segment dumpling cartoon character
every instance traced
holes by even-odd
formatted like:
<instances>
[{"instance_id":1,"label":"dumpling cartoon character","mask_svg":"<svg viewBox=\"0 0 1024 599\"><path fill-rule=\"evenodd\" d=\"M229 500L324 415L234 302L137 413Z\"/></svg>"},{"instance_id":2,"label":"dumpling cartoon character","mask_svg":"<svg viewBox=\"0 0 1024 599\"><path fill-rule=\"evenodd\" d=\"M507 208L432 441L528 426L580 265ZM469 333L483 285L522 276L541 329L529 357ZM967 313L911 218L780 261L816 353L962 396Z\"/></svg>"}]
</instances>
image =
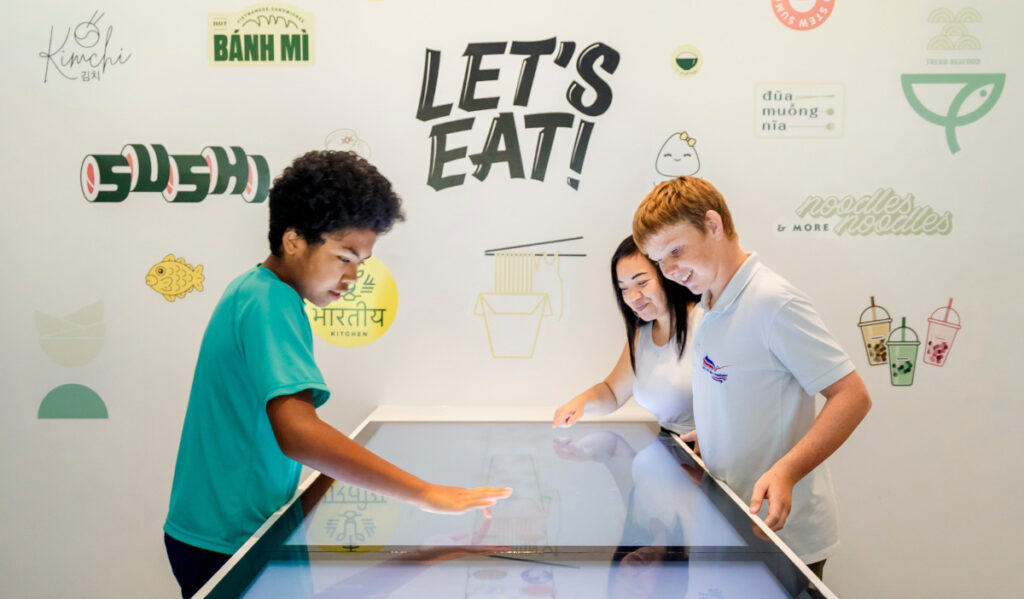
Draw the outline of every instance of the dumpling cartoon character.
<instances>
[{"instance_id":1,"label":"dumpling cartoon character","mask_svg":"<svg viewBox=\"0 0 1024 599\"><path fill-rule=\"evenodd\" d=\"M152 267L146 275L146 284L162 295L168 302L173 302L175 298L184 298L185 294L194 290L202 292L204 278L202 265L198 265L194 268L185 262L185 258L177 258L172 254L168 254L163 260Z\"/></svg>"},{"instance_id":2,"label":"dumpling cartoon character","mask_svg":"<svg viewBox=\"0 0 1024 599\"><path fill-rule=\"evenodd\" d=\"M699 171L700 165L698 154L695 148L697 140L688 136L687 132L683 131L672 134L665 142L659 151L656 161L655 167L658 174L670 178L693 175Z\"/></svg>"}]
</instances>

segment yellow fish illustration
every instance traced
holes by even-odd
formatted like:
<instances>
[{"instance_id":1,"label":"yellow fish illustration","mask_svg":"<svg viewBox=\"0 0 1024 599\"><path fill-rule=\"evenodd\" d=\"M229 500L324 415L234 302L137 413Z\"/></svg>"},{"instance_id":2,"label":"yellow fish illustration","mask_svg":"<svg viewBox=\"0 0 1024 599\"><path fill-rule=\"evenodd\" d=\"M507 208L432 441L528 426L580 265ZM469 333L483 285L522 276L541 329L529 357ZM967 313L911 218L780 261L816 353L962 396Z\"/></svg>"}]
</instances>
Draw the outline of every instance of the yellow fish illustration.
<instances>
[{"instance_id":1,"label":"yellow fish illustration","mask_svg":"<svg viewBox=\"0 0 1024 599\"><path fill-rule=\"evenodd\" d=\"M173 302L175 298L184 298L185 294L194 290L203 291L203 282L205 278L202 273L203 265L198 265L194 268L185 262L184 258L175 258L173 254L167 254L162 261L151 268L146 277L146 284L162 295L168 302Z\"/></svg>"}]
</instances>

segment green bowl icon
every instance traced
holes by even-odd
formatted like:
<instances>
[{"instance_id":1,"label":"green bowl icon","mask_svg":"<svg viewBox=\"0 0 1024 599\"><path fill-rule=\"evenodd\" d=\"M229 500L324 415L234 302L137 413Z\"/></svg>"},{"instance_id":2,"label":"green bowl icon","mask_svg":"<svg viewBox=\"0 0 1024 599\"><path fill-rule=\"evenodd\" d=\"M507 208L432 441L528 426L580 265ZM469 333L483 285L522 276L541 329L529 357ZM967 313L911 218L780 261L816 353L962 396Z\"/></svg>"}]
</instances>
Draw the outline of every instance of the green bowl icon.
<instances>
[{"instance_id":1,"label":"green bowl icon","mask_svg":"<svg viewBox=\"0 0 1024 599\"><path fill-rule=\"evenodd\" d=\"M685 52L676 56L675 61L678 66L685 71L689 71L695 67L699 60L697 56L690 52Z\"/></svg>"}]
</instances>

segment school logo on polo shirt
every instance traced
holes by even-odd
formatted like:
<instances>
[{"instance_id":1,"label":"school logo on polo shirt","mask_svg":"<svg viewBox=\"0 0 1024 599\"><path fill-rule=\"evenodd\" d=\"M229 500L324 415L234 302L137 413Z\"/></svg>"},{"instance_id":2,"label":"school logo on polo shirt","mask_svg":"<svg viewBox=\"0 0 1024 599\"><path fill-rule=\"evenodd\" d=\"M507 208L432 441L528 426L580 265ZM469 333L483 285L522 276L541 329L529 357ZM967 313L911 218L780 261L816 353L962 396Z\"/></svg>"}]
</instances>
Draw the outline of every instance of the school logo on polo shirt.
<instances>
[{"instance_id":1,"label":"school logo on polo shirt","mask_svg":"<svg viewBox=\"0 0 1024 599\"><path fill-rule=\"evenodd\" d=\"M712 380L719 383L723 383L728 379L728 374L720 371L730 366L728 365L717 366L706 354L703 359L702 368L711 375Z\"/></svg>"}]
</instances>

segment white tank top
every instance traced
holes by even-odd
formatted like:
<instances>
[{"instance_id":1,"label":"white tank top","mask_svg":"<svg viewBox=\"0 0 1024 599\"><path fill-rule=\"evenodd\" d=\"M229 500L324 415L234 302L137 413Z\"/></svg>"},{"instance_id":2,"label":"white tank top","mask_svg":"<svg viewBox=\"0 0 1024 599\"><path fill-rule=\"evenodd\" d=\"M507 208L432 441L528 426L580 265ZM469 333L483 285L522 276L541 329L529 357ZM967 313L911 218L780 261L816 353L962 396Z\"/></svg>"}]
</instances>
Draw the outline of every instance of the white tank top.
<instances>
[{"instance_id":1,"label":"white tank top","mask_svg":"<svg viewBox=\"0 0 1024 599\"><path fill-rule=\"evenodd\" d=\"M655 415L661 426L680 434L694 430L692 380L692 346L694 334L704 312L698 304L691 308L688 318L687 337L683 354L680 359L674 337L662 346L655 345L652 338L653 326L649 322L639 328L635 349L635 374L633 386L633 395L638 404Z\"/></svg>"}]
</instances>

